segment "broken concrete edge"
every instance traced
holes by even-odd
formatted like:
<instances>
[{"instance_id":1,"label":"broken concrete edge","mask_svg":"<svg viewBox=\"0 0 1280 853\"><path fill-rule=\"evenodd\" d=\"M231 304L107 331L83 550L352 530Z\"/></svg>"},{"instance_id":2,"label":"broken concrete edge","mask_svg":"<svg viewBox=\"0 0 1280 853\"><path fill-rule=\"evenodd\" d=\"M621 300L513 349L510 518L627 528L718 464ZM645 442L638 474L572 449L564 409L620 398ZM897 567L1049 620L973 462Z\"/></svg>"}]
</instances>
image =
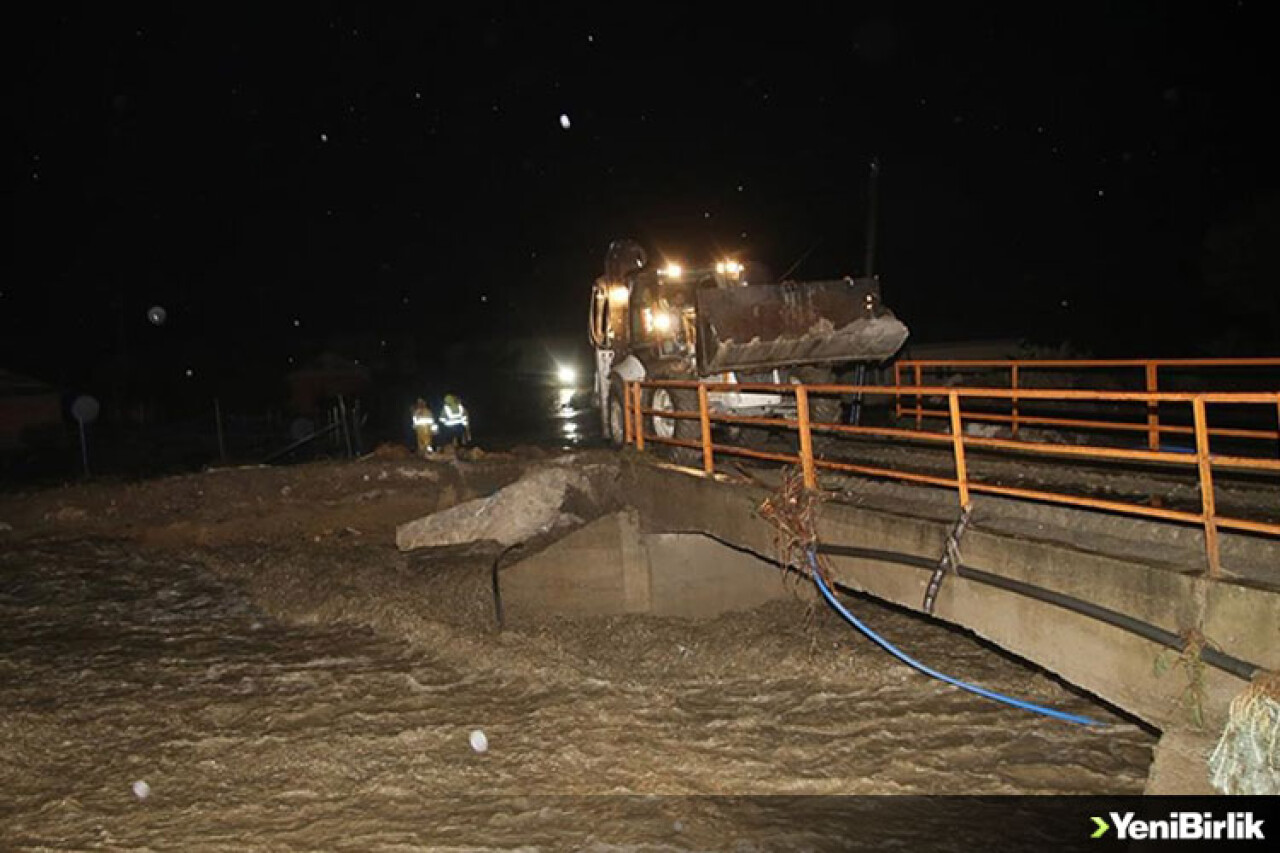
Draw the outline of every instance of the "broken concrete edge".
<instances>
[{"instance_id":1,"label":"broken concrete edge","mask_svg":"<svg viewBox=\"0 0 1280 853\"><path fill-rule=\"evenodd\" d=\"M1210 782L1207 770L1209 757L1215 747L1216 737L1208 733L1184 729L1164 731L1156 745L1144 792L1147 795L1222 795Z\"/></svg>"},{"instance_id":2,"label":"broken concrete edge","mask_svg":"<svg viewBox=\"0 0 1280 853\"><path fill-rule=\"evenodd\" d=\"M572 456L537 464L525 470L520 477L487 495L452 505L437 512L397 525L395 538L397 548L406 551L427 547L462 544L487 539L510 546L556 531L567 532L619 505L620 497L616 488L619 470L616 460L610 462L588 461Z\"/></svg>"}]
</instances>

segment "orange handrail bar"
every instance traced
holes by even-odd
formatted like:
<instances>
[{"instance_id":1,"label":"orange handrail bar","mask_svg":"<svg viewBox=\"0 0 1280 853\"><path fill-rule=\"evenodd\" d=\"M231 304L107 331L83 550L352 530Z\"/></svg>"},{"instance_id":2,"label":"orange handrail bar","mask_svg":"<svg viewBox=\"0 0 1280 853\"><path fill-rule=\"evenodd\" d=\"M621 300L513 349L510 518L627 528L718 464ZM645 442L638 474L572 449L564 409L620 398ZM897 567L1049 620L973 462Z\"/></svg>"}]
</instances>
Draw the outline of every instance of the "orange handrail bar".
<instances>
[{"instance_id":1,"label":"orange handrail bar","mask_svg":"<svg viewBox=\"0 0 1280 853\"><path fill-rule=\"evenodd\" d=\"M917 387L922 384L922 373L924 369L958 372L977 369L1007 369L1010 373L1010 388L1016 392L1019 387L1019 371L1026 368L1043 370L1062 369L1080 370L1094 368L1142 368L1145 390L1153 393L1159 389L1159 372L1161 368L1175 369L1198 368L1254 368L1263 367L1280 368L1280 357L1249 357L1243 358L1104 359L902 359L894 364L894 393L900 393L902 367L912 367ZM1149 449L1158 450L1161 431L1159 401L1151 400L1147 402L1146 423ZM919 395L915 410L903 410L900 395L895 410L898 418L914 412L917 428L922 428L924 413ZM1011 431L1016 438L1020 425L1017 394L1011 398ZM1280 401L1277 405L1277 420L1280 427ZM1264 437L1280 437L1280 431Z\"/></svg>"},{"instance_id":2,"label":"orange handrail bar","mask_svg":"<svg viewBox=\"0 0 1280 853\"><path fill-rule=\"evenodd\" d=\"M921 418L923 407L919 403L914 411L900 407L902 394L948 398L949 435L896 428L869 427L810 421L809 394L885 393L886 387L862 385L700 382L692 380L644 380L627 385L627 397L636 421L632 433L637 449L643 450L646 441L701 450L704 474L713 475L715 453L800 464L807 487L818 488L818 469L873 475L956 489L962 506L968 506L971 492L1066 504L1198 525L1203 527L1208 574L1212 577L1220 576L1219 528L1280 536L1280 524L1221 516L1217 510L1212 471L1214 466L1280 472L1280 460L1211 454L1208 441L1216 432L1208 427L1207 404L1274 404L1280 413L1280 392L1141 392L1059 389L922 386L894 387L899 411ZM1092 445L1064 445L965 435L964 418L984 419L985 413L963 413L962 400L987 399L1072 401L1112 401L1192 404L1194 427L1177 429L1195 434L1195 455L1148 449L1121 448ZM1025 451L1089 458L1177 464L1195 468L1201 497L1200 513L1098 498L999 485L969 479L965 455L966 445L996 450ZM811 434L814 429L824 432L950 442L954 453L955 478L949 478L815 457ZM723 390L790 393L796 398L796 418L754 417L717 413L710 407L708 394ZM798 430L800 451L790 455L712 442L712 423L764 425ZM644 387L697 388L699 404L697 412L656 410L641 405ZM647 435L644 430L645 418L654 417L699 420L701 429L698 441ZM1023 424L1042 421L1021 414L1016 421ZM1156 425L1156 433L1175 430L1169 425ZM1141 429L1152 426L1128 423L1120 426ZM1261 431L1234 431L1252 438ZM1083 422L1104 427L1106 422Z\"/></svg>"},{"instance_id":3,"label":"orange handrail bar","mask_svg":"<svg viewBox=\"0 0 1280 853\"><path fill-rule=\"evenodd\" d=\"M1072 419L1022 415L1019 420L1023 426L1033 424L1048 426L1073 427L1084 429L1147 432L1149 424L1134 422ZM1210 434L1225 437L1264 439L1280 438L1280 431L1242 428L1216 427L1210 429ZM967 415L967 420L978 421L1008 423L1013 421L1013 416L992 412L974 412ZM1163 433L1194 435L1194 427L1172 424L1160 424L1157 429ZM948 419L949 412L939 409L923 409L923 416L939 419ZM905 413L912 414L915 409L905 409Z\"/></svg>"},{"instance_id":4,"label":"orange handrail bar","mask_svg":"<svg viewBox=\"0 0 1280 853\"><path fill-rule=\"evenodd\" d=\"M895 363L906 366L928 368L1007 367L1014 364L1024 367L1041 368L1138 367L1153 364L1159 367L1185 368L1190 367L1280 367L1280 357L1244 357L1240 358L1100 359L920 359L904 358Z\"/></svg>"}]
</instances>

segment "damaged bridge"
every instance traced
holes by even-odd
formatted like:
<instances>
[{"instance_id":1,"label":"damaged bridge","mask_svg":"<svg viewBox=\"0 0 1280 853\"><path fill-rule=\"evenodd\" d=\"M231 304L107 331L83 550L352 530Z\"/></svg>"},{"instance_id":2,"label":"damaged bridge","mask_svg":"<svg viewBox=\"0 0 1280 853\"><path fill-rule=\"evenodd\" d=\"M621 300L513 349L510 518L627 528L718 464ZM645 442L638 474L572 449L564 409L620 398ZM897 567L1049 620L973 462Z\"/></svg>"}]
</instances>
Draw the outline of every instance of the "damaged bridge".
<instances>
[{"instance_id":1,"label":"damaged bridge","mask_svg":"<svg viewBox=\"0 0 1280 853\"><path fill-rule=\"evenodd\" d=\"M1205 572L1203 539L1197 529L1067 507L1046 506L994 496L975 496L962 524L953 499L938 491L850 478L828 494L817 512L820 546L837 586L952 622L1163 731L1148 790L1165 793L1210 793L1207 757L1227 721L1229 704L1263 674L1280 669L1280 542L1224 533L1219 543L1223 572L1212 578ZM765 469L712 475L654 461L640 454L623 454L587 464L558 462L536 471L491 496L400 527L401 548L489 538L505 546L494 565L494 583L501 616L510 622L542 616L638 613L704 618L812 589L778 564L776 533L757 510L776 490L782 474Z\"/></svg>"}]
</instances>

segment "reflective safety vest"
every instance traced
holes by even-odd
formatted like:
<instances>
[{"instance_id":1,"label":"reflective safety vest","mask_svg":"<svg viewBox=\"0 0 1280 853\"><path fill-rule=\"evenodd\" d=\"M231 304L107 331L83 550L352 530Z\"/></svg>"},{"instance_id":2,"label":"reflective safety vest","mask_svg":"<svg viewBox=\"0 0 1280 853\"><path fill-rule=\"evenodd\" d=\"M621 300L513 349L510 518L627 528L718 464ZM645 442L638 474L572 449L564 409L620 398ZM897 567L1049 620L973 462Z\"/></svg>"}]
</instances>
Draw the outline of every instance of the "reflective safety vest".
<instances>
[{"instance_id":1,"label":"reflective safety vest","mask_svg":"<svg viewBox=\"0 0 1280 853\"><path fill-rule=\"evenodd\" d=\"M469 421L465 409L460 404L456 409L446 404L442 410L441 421L442 425L446 427L464 427L468 425Z\"/></svg>"},{"instance_id":2,"label":"reflective safety vest","mask_svg":"<svg viewBox=\"0 0 1280 853\"><path fill-rule=\"evenodd\" d=\"M432 432L436 432L438 427L429 409L422 409L418 410L414 410L412 417L412 424L415 429L429 427Z\"/></svg>"}]
</instances>

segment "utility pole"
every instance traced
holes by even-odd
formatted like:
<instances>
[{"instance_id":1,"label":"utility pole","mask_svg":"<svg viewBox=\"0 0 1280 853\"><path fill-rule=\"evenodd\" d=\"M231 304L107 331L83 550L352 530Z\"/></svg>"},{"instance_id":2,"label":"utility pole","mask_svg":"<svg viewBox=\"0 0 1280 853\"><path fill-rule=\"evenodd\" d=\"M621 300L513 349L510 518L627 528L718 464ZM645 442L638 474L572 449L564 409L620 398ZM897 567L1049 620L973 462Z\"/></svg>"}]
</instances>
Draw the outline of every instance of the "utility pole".
<instances>
[{"instance_id":1,"label":"utility pole","mask_svg":"<svg viewBox=\"0 0 1280 853\"><path fill-rule=\"evenodd\" d=\"M875 279L875 269L878 220L878 188L880 165L878 157L873 157L870 164L868 191L868 209L866 225L865 256L863 276L868 279ZM856 392L850 405L847 416L847 423L856 425L860 423L862 408L862 392ZM861 386L866 383L867 367L865 362L858 362L854 372L854 384Z\"/></svg>"},{"instance_id":2,"label":"utility pole","mask_svg":"<svg viewBox=\"0 0 1280 853\"><path fill-rule=\"evenodd\" d=\"M866 229L866 237L864 275L869 278L873 278L875 274L875 269L878 217L878 186L880 167L878 156L871 159L868 192L868 211Z\"/></svg>"},{"instance_id":3,"label":"utility pole","mask_svg":"<svg viewBox=\"0 0 1280 853\"><path fill-rule=\"evenodd\" d=\"M216 430L220 462L225 465L227 461L227 456L225 444L222 415L219 398L214 397L214 409L216 426Z\"/></svg>"}]
</instances>

